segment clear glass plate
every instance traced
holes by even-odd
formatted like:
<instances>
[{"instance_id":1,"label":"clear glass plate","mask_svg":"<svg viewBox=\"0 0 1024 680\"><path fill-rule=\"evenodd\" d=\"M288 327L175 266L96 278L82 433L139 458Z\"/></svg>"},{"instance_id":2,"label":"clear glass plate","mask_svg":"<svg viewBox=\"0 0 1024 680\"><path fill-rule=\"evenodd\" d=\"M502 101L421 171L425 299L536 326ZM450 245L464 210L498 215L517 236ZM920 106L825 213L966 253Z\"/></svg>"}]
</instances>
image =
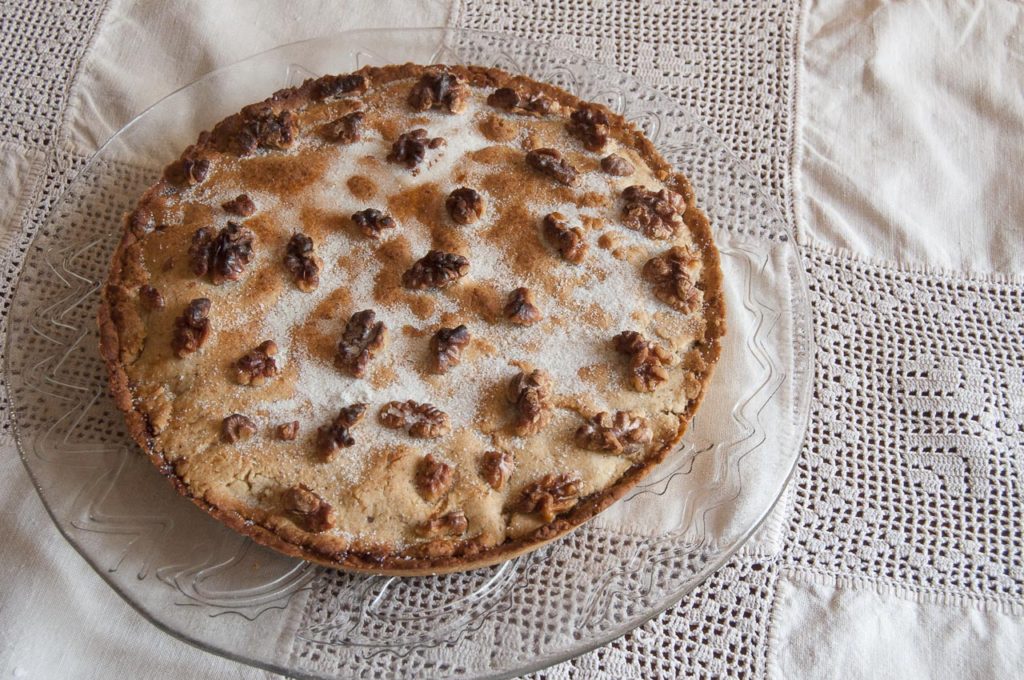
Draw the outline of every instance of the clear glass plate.
<instances>
[{"instance_id":1,"label":"clear glass plate","mask_svg":"<svg viewBox=\"0 0 1024 680\"><path fill-rule=\"evenodd\" d=\"M794 466L807 417L810 352L807 295L799 258L781 214L754 178L704 125L672 100L612 68L564 50L502 34L438 29L355 31L284 46L209 74L152 106L111 138L81 172L40 230L26 259L9 317L7 376L21 456L58 529L116 592L161 629L210 651L296 677L499 677L516 675L570 658L618 637L676 602L718 567L749 538L776 502ZM458 575L403 579L345 574L289 559L240 537L179 497L132 444L107 393L104 370L97 353L96 308L109 257L120 232L121 216L168 161L203 129L251 102L313 75L405 61L491 65L557 84L582 97L604 103L639 124L669 160L689 176L714 227L727 283L729 333L715 379L683 445L626 498L586 525L542 550L499 566Z\"/></svg>"}]
</instances>

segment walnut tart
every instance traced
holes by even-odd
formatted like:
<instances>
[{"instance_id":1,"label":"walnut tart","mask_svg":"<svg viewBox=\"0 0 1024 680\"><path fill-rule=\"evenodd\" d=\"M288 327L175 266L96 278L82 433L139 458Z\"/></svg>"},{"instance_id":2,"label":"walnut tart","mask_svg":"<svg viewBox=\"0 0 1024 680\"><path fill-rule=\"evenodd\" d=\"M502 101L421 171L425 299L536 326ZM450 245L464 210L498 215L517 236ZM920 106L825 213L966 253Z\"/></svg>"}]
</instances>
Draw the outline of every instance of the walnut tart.
<instances>
[{"instance_id":1,"label":"walnut tart","mask_svg":"<svg viewBox=\"0 0 1024 680\"><path fill-rule=\"evenodd\" d=\"M498 563L558 538L611 505L676 447L705 392L725 332L721 272L709 225L686 178L671 168L642 133L619 115L547 84L489 68L406 64L322 77L280 92L221 121L171 163L128 216L103 291L98 325L112 393L134 439L180 493L225 524L283 553L338 568L385 574L443 573Z\"/></svg>"}]
</instances>

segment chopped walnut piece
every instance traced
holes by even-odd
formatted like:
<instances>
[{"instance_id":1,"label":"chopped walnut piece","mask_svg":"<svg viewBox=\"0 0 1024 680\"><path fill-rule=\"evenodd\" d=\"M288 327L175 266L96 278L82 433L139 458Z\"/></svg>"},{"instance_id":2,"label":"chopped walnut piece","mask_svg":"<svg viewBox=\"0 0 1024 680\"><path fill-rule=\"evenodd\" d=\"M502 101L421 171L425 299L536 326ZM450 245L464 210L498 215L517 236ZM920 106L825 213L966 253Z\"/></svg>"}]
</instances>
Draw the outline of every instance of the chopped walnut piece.
<instances>
[{"instance_id":1,"label":"chopped walnut piece","mask_svg":"<svg viewBox=\"0 0 1024 680\"><path fill-rule=\"evenodd\" d=\"M165 167L164 177L173 184L185 187L189 187L203 182L208 175L211 167L210 160L203 158L183 158Z\"/></svg>"},{"instance_id":2,"label":"chopped walnut piece","mask_svg":"<svg viewBox=\"0 0 1024 680\"><path fill-rule=\"evenodd\" d=\"M306 531L314 533L321 533L334 527L334 515L331 505L320 496L303 484L288 488L282 495L283 504L286 511L295 515L296 523Z\"/></svg>"},{"instance_id":3,"label":"chopped walnut piece","mask_svg":"<svg viewBox=\"0 0 1024 680\"><path fill-rule=\"evenodd\" d=\"M365 76L358 74L346 74L344 75L333 75L325 76L317 80L312 90L312 97L316 100L322 100L353 92L363 92L367 86Z\"/></svg>"},{"instance_id":4,"label":"chopped walnut piece","mask_svg":"<svg viewBox=\"0 0 1024 680\"><path fill-rule=\"evenodd\" d=\"M222 204L222 208L229 213L241 217L248 217L255 213L256 207L252 199L246 194L240 194L237 197Z\"/></svg>"},{"instance_id":5,"label":"chopped walnut piece","mask_svg":"<svg viewBox=\"0 0 1024 680\"><path fill-rule=\"evenodd\" d=\"M656 192L647 189L639 185L633 185L622 191L623 204L621 213L626 226L632 229L641 231L651 239L667 239L675 236L683 224L683 214L686 208L685 200L682 195L668 189L662 189Z\"/></svg>"},{"instance_id":6,"label":"chopped walnut piece","mask_svg":"<svg viewBox=\"0 0 1024 680\"><path fill-rule=\"evenodd\" d=\"M496 108L511 112L543 115L560 111L560 105L554 100L542 94L523 95L513 88L503 87L495 90L487 99L487 103Z\"/></svg>"},{"instance_id":7,"label":"chopped walnut piece","mask_svg":"<svg viewBox=\"0 0 1024 680\"><path fill-rule=\"evenodd\" d=\"M157 288L149 284L145 284L139 287L139 297L142 304L145 309L150 311L163 308L166 304L163 296Z\"/></svg>"},{"instance_id":8,"label":"chopped walnut piece","mask_svg":"<svg viewBox=\"0 0 1024 680\"><path fill-rule=\"evenodd\" d=\"M459 113L465 110L470 93L462 79L445 71L425 74L411 90L408 97L408 104L416 111L424 111L434 108L442 108L451 113Z\"/></svg>"},{"instance_id":9,"label":"chopped walnut piece","mask_svg":"<svg viewBox=\"0 0 1024 680\"><path fill-rule=\"evenodd\" d=\"M606 173L615 176L623 177L631 175L635 172L635 167L626 159L618 154L612 153L605 157L601 161L601 168Z\"/></svg>"},{"instance_id":10,"label":"chopped walnut piece","mask_svg":"<svg viewBox=\"0 0 1024 680\"><path fill-rule=\"evenodd\" d=\"M375 312L371 310L363 310L353 314L347 323L341 339L338 344L335 359L336 366L345 370L355 377L362 377L368 363L383 346L386 340L387 331L384 323L376 320Z\"/></svg>"},{"instance_id":11,"label":"chopped walnut piece","mask_svg":"<svg viewBox=\"0 0 1024 680\"><path fill-rule=\"evenodd\" d=\"M462 510L454 510L439 516L435 516L420 524L417 528L417 532L421 537L428 538L455 537L464 534L468 527L468 520Z\"/></svg>"},{"instance_id":12,"label":"chopped walnut piece","mask_svg":"<svg viewBox=\"0 0 1024 680\"><path fill-rule=\"evenodd\" d=\"M228 443L234 443L248 439L256 432L256 425L251 419L241 414L235 413L223 418L221 426L221 438Z\"/></svg>"},{"instance_id":13,"label":"chopped walnut piece","mask_svg":"<svg viewBox=\"0 0 1024 680\"><path fill-rule=\"evenodd\" d=\"M551 416L550 394L551 390L551 378L544 370L536 369L528 374L521 371L510 381L507 394L508 401L514 405L516 413L513 429L518 436L536 435L549 421Z\"/></svg>"},{"instance_id":14,"label":"chopped walnut piece","mask_svg":"<svg viewBox=\"0 0 1024 680\"><path fill-rule=\"evenodd\" d=\"M564 215L558 212L551 212L542 219L543 232L550 245L555 248L564 259L573 263L580 263L587 252L588 246L584 238L582 230L578 227L569 227Z\"/></svg>"},{"instance_id":15,"label":"chopped walnut piece","mask_svg":"<svg viewBox=\"0 0 1024 680\"><path fill-rule=\"evenodd\" d=\"M294 441L297 437L300 425L299 420L294 420L289 422L283 423L278 425L275 431L276 436L280 439L286 441Z\"/></svg>"},{"instance_id":16,"label":"chopped walnut piece","mask_svg":"<svg viewBox=\"0 0 1024 680\"><path fill-rule=\"evenodd\" d=\"M434 502L446 494L450 489L454 481L454 470L452 466L432 454L428 454L419 461L415 474L415 485L422 498L430 502Z\"/></svg>"},{"instance_id":17,"label":"chopped walnut piece","mask_svg":"<svg viewBox=\"0 0 1024 680\"><path fill-rule=\"evenodd\" d=\"M471 341L471 335L464 324L453 328L441 328L431 337L430 346L434 372L441 374L447 373L448 369L460 363L463 349Z\"/></svg>"},{"instance_id":18,"label":"chopped walnut piece","mask_svg":"<svg viewBox=\"0 0 1024 680\"><path fill-rule=\"evenodd\" d=\"M319 276L321 261L314 253L314 244L311 238L301 233L294 233L286 246L286 253L284 259L284 265L289 272L293 281L302 292L311 292L319 286Z\"/></svg>"},{"instance_id":19,"label":"chopped walnut piece","mask_svg":"<svg viewBox=\"0 0 1024 680\"><path fill-rule=\"evenodd\" d=\"M634 331L623 331L613 338L614 347L620 353L631 357L629 366L631 382L634 389L639 392L651 392L668 379L668 373L665 367L673 365L673 358L671 353L656 343L648 341L642 334Z\"/></svg>"},{"instance_id":20,"label":"chopped walnut piece","mask_svg":"<svg viewBox=\"0 0 1024 680\"><path fill-rule=\"evenodd\" d=\"M352 221L364 235L371 237L379 237L382 232L387 229L391 229L397 226L395 220L390 216L377 209L369 208L355 213L351 217Z\"/></svg>"},{"instance_id":21,"label":"chopped walnut piece","mask_svg":"<svg viewBox=\"0 0 1024 680\"><path fill-rule=\"evenodd\" d=\"M379 411L379 421L386 427L393 429L407 429L410 436L418 438L436 438L446 435L450 430L450 419L447 414L429 403L421 403L411 400L405 401L391 401L385 404Z\"/></svg>"},{"instance_id":22,"label":"chopped walnut piece","mask_svg":"<svg viewBox=\"0 0 1024 680\"><path fill-rule=\"evenodd\" d=\"M324 461L330 461L339 450L352 446L355 442L349 430L363 418L367 407L365 403L357 402L341 409L338 414L331 423L319 427L317 433L317 451Z\"/></svg>"},{"instance_id":23,"label":"chopped walnut piece","mask_svg":"<svg viewBox=\"0 0 1024 680\"><path fill-rule=\"evenodd\" d=\"M206 298L197 298L189 302L182 315L175 320L171 344L172 349L177 357L181 358L198 350L205 342L209 335L210 329L209 319L207 318L212 302Z\"/></svg>"},{"instance_id":24,"label":"chopped walnut piece","mask_svg":"<svg viewBox=\"0 0 1024 680\"><path fill-rule=\"evenodd\" d=\"M693 313L701 304L701 295L690 275L688 267L698 261L697 255L688 249L680 246L674 246L660 255L653 257L644 264L642 271L643 277L653 284L655 294L660 300L686 314Z\"/></svg>"},{"instance_id":25,"label":"chopped walnut piece","mask_svg":"<svg viewBox=\"0 0 1024 680\"><path fill-rule=\"evenodd\" d=\"M341 144L350 144L359 140L361 136L362 123L366 114L362 111L353 111L334 120L326 124L320 129L324 139Z\"/></svg>"},{"instance_id":26,"label":"chopped walnut piece","mask_svg":"<svg viewBox=\"0 0 1024 680\"><path fill-rule=\"evenodd\" d=\"M628 452L652 441L652 432L646 417L631 412L617 411L613 415L607 412L601 412L595 415L577 429L574 436L575 445L588 450L607 452L618 454Z\"/></svg>"},{"instance_id":27,"label":"chopped walnut piece","mask_svg":"<svg viewBox=\"0 0 1024 680\"><path fill-rule=\"evenodd\" d=\"M431 250L423 257L414 263L402 276L402 282L405 287L418 290L427 289L438 289L447 287L463 277L469 271L469 262L466 258L459 255L436 250Z\"/></svg>"},{"instance_id":28,"label":"chopped walnut piece","mask_svg":"<svg viewBox=\"0 0 1024 680\"><path fill-rule=\"evenodd\" d=\"M426 129L418 128L402 134L393 144L391 150L387 156L388 161L403 165L409 169L413 169L425 159L427 149L435 149L445 144L445 140L439 137L429 138Z\"/></svg>"},{"instance_id":29,"label":"chopped walnut piece","mask_svg":"<svg viewBox=\"0 0 1024 680\"><path fill-rule=\"evenodd\" d=\"M570 509L577 504L581 491L581 480L572 473L564 473L559 475L549 474L531 483L524 488L519 498L512 508L516 512L527 514L536 514L545 522L551 522L557 515Z\"/></svg>"},{"instance_id":30,"label":"chopped walnut piece","mask_svg":"<svg viewBox=\"0 0 1024 680\"><path fill-rule=\"evenodd\" d=\"M566 186L575 186L579 184L579 174L575 167L568 163L557 150L549 148L542 148L529 151L526 155L527 164L532 168Z\"/></svg>"},{"instance_id":31,"label":"chopped walnut piece","mask_svg":"<svg viewBox=\"0 0 1024 680\"><path fill-rule=\"evenodd\" d=\"M461 225L466 225L474 223L483 215L485 208L483 197L474 189L466 187L461 187L452 191L446 199L446 208L453 221Z\"/></svg>"},{"instance_id":32,"label":"chopped walnut piece","mask_svg":"<svg viewBox=\"0 0 1024 680\"><path fill-rule=\"evenodd\" d=\"M586 149L593 151L601 151L606 145L610 129L608 117L601 108L590 104L584 104L570 115L570 121L566 126L569 133L582 141Z\"/></svg>"},{"instance_id":33,"label":"chopped walnut piece","mask_svg":"<svg viewBox=\"0 0 1024 680\"><path fill-rule=\"evenodd\" d=\"M294 113L287 110L275 113L269 105L262 103L242 110L246 117L230 141L231 150L241 156L250 155L258 149L284 149L290 147L294 141L298 127L298 119Z\"/></svg>"},{"instance_id":34,"label":"chopped walnut piece","mask_svg":"<svg viewBox=\"0 0 1024 680\"><path fill-rule=\"evenodd\" d=\"M193 235L189 250L189 254L193 272L198 276L208 275L211 282L218 285L226 281L234 281L239 279L245 267L251 260L254 254L253 247L254 233L235 222L228 222L227 226L215 234L212 229L205 227L198 229Z\"/></svg>"},{"instance_id":35,"label":"chopped walnut piece","mask_svg":"<svg viewBox=\"0 0 1024 680\"><path fill-rule=\"evenodd\" d=\"M506 451L491 450L484 453L480 458L479 469L481 477L495 490L500 490L511 477L515 468L514 460L512 454Z\"/></svg>"},{"instance_id":36,"label":"chopped walnut piece","mask_svg":"<svg viewBox=\"0 0 1024 680\"><path fill-rule=\"evenodd\" d=\"M531 325L542 319L542 313L534 303L533 295L528 288L521 287L511 291L504 309L504 315L513 323L519 325Z\"/></svg>"},{"instance_id":37,"label":"chopped walnut piece","mask_svg":"<svg viewBox=\"0 0 1024 680\"><path fill-rule=\"evenodd\" d=\"M239 358L233 365L235 381L242 385L259 386L278 373L278 368L273 357L277 354L278 348L272 340L267 340L254 349Z\"/></svg>"}]
</instances>

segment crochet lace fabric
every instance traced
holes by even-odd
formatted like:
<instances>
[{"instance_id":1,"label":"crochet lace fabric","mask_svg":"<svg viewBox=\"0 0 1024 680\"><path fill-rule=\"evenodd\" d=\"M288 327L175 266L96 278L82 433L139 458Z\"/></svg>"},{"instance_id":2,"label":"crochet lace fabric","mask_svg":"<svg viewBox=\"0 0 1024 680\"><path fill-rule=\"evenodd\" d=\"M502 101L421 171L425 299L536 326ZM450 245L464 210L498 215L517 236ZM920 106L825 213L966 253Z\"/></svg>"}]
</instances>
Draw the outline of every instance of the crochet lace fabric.
<instances>
[{"instance_id":1,"label":"crochet lace fabric","mask_svg":"<svg viewBox=\"0 0 1024 680\"><path fill-rule=\"evenodd\" d=\"M1024 456L1024 291L1021 287L952 276L931 276L868 264L811 246L801 249L809 282L816 355L810 420L784 528L783 550L775 555L737 557L672 609L608 646L535 675L543 678L598 677L765 677L776 578L792 569L869 578L944 596L998 602L1017 610L1024 604L1024 495L1021 476ZM797 43L801 10L798 2L714 3L539 1L464 4L457 15L459 26L504 31L560 43L610 62L681 100L715 129L795 220L792 168Z\"/></svg>"},{"instance_id":2,"label":"crochet lace fabric","mask_svg":"<svg viewBox=\"0 0 1024 680\"><path fill-rule=\"evenodd\" d=\"M64 151L59 147L61 121L72 79L82 56L90 44L106 4L106 0L85 0L73 3L50 0L30 3L5 2L0 10L4 29L0 45L0 143L32 159L31 177L24 183L31 195L22 198L25 208L19 215L3 215L0 225L5 227L4 250L0 254L0 314L2 333L6 333L7 313L20 266L37 229L87 159ZM0 426L5 439L10 429L6 388L0 386ZM13 218L22 218L21 224L3 223Z\"/></svg>"}]
</instances>

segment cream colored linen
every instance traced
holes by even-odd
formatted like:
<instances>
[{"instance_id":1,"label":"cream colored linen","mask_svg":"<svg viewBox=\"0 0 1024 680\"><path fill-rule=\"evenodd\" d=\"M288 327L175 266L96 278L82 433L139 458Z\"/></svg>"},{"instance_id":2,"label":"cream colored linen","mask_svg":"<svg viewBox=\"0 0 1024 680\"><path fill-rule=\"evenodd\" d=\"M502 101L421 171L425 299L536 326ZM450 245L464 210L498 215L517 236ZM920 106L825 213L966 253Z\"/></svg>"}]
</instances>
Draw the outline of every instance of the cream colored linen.
<instances>
[{"instance_id":1,"label":"cream colored linen","mask_svg":"<svg viewBox=\"0 0 1024 680\"><path fill-rule=\"evenodd\" d=\"M115 0L81 69L65 115L64 136L69 149L88 154L150 104L212 70L285 43L327 35L345 30L393 26L444 26L448 20L451 4L446 0L376 0L372 2L338 2L330 0L304 0L300 2L281 2L277 0L187 0L170 2Z\"/></svg>"},{"instance_id":2,"label":"cream colored linen","mask_svg":"<svg viewBox=\"0 0 1024 680\"><path fill-rule=\"evenodd\" d=\"M812 0L805 28L803 80L798 108L803 116L802 166L797 174L803 186L802 237L878 260L959 271L1019 273L1024 265L1024 6L1012 0L914 0L855 2L847 0Z\"/></svg>"},{"instance_id":3,"label":"cream colored linen","mask_svg":"<svg viewBox=\"0 0 1024 680\"><path fill-rule=\"evenodd\" d=\"M777 607L772 624L773 647L769 661L769 677L783 679L824 680L904 680L914 678L1018 678L1024 668L1024 621L1019 608L984 601L941 596L923 589L900 588L863 579L839 579L793 572L783 574L777 586Z\"/></svg>"}]
</instances>

